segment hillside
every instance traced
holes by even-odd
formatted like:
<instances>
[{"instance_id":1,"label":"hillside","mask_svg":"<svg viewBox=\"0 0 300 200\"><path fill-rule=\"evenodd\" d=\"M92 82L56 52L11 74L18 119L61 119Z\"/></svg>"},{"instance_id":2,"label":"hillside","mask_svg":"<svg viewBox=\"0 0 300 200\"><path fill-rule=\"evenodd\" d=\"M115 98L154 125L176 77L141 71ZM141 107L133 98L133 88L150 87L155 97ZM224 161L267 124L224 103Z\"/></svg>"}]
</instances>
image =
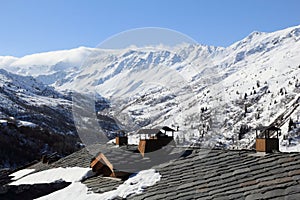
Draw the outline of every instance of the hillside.
<instances>
[{"instance_id":1,"label":"hillside","mask_svg":"<svg viewBox=\"0 0 300 200\"><path fill-rule=\"evenodd\" d=\"M33 77L27 76L21 76L10 73L0 68L0 144L1 159L0 167L17 167L33 161L34 160L39 160L43 154L48 155L57 152L59 156L65 156L79 149L78 145L80 141L76 133L71 110L71 102L69 98L54 90L54 88L47 86L40 82L36 81Z\"/></svg>"},{"instance_id":2,"label":"hillside","mask_svg":"<svg viewBox=\"0 0 300 200\"><path fill-rule=\"evenodd\" d=\"M282 128L281 143L281 150L288 151L299 151L299 129L296 124L288 135L289 118L299 123L300 57L300 25L271 33L254 32L242 40L235 43L228 47L216 47L192 44L180 44L174 47L147 47L143 48L133 47L125 49L115 50L81 47L76 49L29 55L21 58L7 57L0 57L1 67L13 73L31 75L39 81L54 88L61 93L66 94L73 91L73 106L74 121L80 136L88 130L92 136L96 132L103 132L111 136L118 129L124 129L133 132L142 127L153 127L160 125L179 126L179 132L174 137L184 145L188 145L192 142L202 146L229 148L252 148L255 135L254 128L262 125L267 126L275 123ZM33 91L28 96L33 96L29 101L35 101L40 104L45 101L54 106L70 106L70 101L66 102L60 95L52 90L55 98L43 95ZM90 137L83 143L96 143L103 139L101 135L96 138ZM21 98L23 102L27 97L14 93L10 98ZM98 124L100 118L100 130L95 128ZM51 124L57 126L61 120ZM8 110L15 112L12 106ZM69 132L67 127L63 132ZM37 100L34 95L39 95ZM5 104L10 105L9 100ZM70 119L70 115L64 119Z\"/></svg>"}]
</instances>

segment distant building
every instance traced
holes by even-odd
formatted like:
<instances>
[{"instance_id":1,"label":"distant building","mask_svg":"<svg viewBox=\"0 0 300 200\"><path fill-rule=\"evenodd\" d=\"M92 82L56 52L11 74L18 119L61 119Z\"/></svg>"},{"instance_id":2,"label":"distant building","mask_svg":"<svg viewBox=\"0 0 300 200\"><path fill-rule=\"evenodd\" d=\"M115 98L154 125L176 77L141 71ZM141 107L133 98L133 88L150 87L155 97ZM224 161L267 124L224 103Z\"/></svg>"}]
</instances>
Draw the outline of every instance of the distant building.
<instances>
[{"instance_id":1,"label":"distant building","mask_svg":"<svg viewBox=\"0 0 300 200\"><path fill-rule=\"evenodd\" d=\"M119 130L116 135L115 141L116 145L122 146L123 145L128 145L128 137L124 130Z\"/></svg>"},{"instance_id":2,"label":"distant building","mask_svg":"<svg viewBox=\"0 0 300 200\"><path fill-rule=\"evenodd\" d=\"M280 152L279 151L279 139L278 139L281 129L274 126L264 127L266 126L262 126L255 129L256 131L256 151L261 152L271 153L274 151ZM258 132L259 130L259 134Z\"/></svg>"},{"instance_id":3,"label":"distant building","mask_svg":"<svg viewBox=\"0 0 300 200\"><path fill-rule=\"evenodd\" d=\"M172 142L172 143L176 144L174 142L174 134L175 130L166 126L165 126L161 128L149 129L143 129L139 130L137 134L140 135L140 139L138 149L140 153L141 153L143 157L145 153L152 152L158 150ZM172 135L173 136L170 136L166 133L171 131Z\"/></svg>"}]
</instances>

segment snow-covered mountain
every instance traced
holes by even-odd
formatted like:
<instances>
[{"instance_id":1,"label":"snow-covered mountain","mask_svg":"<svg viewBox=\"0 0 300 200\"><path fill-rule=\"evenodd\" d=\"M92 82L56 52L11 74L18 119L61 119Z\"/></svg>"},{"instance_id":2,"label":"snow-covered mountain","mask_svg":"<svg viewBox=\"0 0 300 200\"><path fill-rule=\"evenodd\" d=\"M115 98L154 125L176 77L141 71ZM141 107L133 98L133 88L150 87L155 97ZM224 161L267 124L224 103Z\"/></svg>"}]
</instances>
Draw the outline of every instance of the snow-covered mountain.
<instances>
[{"instance_id":1,"label":"snow-covered mountain","mask_svg":"<svg viewBox=\"0 0 300 200\"><path fill-rule=\"evenodd\" d=\"M60 91L74 90L82 93L95 92L110 103L110 107L98 110L97 116L108 116L115 119L121 128L129 129L135 126L140 127L150 127L158 125L167 125L180 126L181 131L177 137L197 141L203 145L218 145L232 147L251 148L255 134L252 128L262 125L268 125L275 123L282 127L281 141L285 144L283 137L287 139L287 122L290 117L295 121L299 120L299 112L300 36L300 25L271 33L254 32L242 40L235 43L228 47L218 47L190 44L183 44L173 47L150 47L140 48L134 47L118 50L112 50L81 47L77 49L44 53L31 55L20 58L8 57L0 57L0 67L14 73L31 75L40 81L55 88ZM237 140L238 136L242 129L246 131L241 140ZM293 135L292 140L297 140L297 136ZM279 116L284 117L282 121Z\"/></svg>"},{"instance_id":2,"label":"snow-covered mountain","mask_svg":"<svg viewBox=\"0 0 300 200\"><path fill-rule=\"evenodd\" d=\"M76 49L58 51L42 53L25 56L21 58L18 58L10 56L0 56L0 67L8 71L21 75L33 76L37 79L49 85L54 83L58 80L64 78L73 71L77 71L83 61L83 59L89 55L94 49L84 47L80 47Z\"/></svg>"},{"instance_id":3,"label":"snow-covered mountain","mask_svg":"<svg viewBox=\"0 0 300 200\"><path fill-rule=\"evenodd\" d=\"M22 76L10 73L0 68L0 98L1 104L0 106L1 110L0 117L3 118L13 117L24 120L29 120L34 123L39 124L45 128L52 128L52 131L59 134L75 134L75 131L71 124L73 123L71 119L71 102L69 97L58 92L53 88L42 83L29 76ZM60 115L62 118L66 117L66 121L64 122L64 126L60 126L62 122L59 118ZM70 113L64 112L59 113L59 110L64 110L60 108L63 108ZM52 125L53 121L57 126L57 130Z\"/></svg>"}]
</instances>

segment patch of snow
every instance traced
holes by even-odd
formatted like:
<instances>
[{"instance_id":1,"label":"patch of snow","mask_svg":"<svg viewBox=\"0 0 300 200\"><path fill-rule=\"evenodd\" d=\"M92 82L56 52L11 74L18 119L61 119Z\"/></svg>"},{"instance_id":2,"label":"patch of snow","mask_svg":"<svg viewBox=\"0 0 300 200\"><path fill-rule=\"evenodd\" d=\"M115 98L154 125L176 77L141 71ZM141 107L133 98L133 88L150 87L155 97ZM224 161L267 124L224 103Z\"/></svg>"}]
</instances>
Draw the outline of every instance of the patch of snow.
<instances>
[{"instance_id":1,"label":"patch of snow","mask_svg":"<svg viewBox=\"0 0 300 200\"><path fill-rule=\"evenodd\" d=\"M150 170L145 170L141 171L137 174L131 177L116 189L117 190L111 191L113 192L119 196L123 198L125 198L133 194L139 194L143 192L146 187L152 186L161 179L161 175L153 169L148 169Z\"/></svg>"},{"instance_id":2,"label":"patch of snow","mask_svg":"<svg viewBox=\"0 0 300 200\"><path fill-rule=\"evenodd\" d=\"M139 144L140 138L139 137L141 136L137 135L129 135L128 138L128 144L137 145Z\"/></svg>"},{"instance_id":3,"label":"patch of snow","mask_svg":"<svg viewBox=\"0 0 300 200\"><path fill-rule=\"evenodd\" d=\"M33 128L37 126L37 125L31 122L23 121L20 120L18 124L20 126L30 127Z\"/></svg>"},{"instance_id":4,"label":"patch of snow","mask_svg":"<svg viewBox=\"0 0 300 200\"><path fill-rule=\"evenodd\" d=\"M17 180L35 171L35 169L22 169L24 170L20 170L9 175L9 176L14 177L10 180Z\"/></svg>"},{"instance_id":5,"label":"patch of snow","mask_svg":"<svg viewBox=\"0 0 300 200\"><path fill-rule=\"evenodd\" d=\"M109 144L115 144L116 142L115 141L116 139L115 138L110 140L106 143Z\"/></svg>"},{"instance_id":6,"label":"patch of snow","mask_svg":"<svg viewBox=\"0 0 300 200\"><path fill-rule=\"evenodd\" d=\"M63 168L59 167L61 168L55 168L43 171L38 172L33 174L31 174L9 184L10 185L16 185L29 184L50 183L54 183L52 182L63 180L61 181L71 182L80 181L84 178L88 176L92 169L88 168L82 168L78 167L68 168Z\"/></svg>"},{"instance_id":7,"label":"patch of snow","mask_svg":"<svg viewBox=\"0 0 300 200\"><path fill-rule=\"evenodd\" d=\"M300 143L296 144L291 145L293 146L284 146L280 145L280 151L283 152L300 152Z\"/></svg>"},{"instance_id":8,"label":"patch of snow","mask_svg":"<svg viewBox=\"0 0 300 200\"><path fill-rule=\"evenodd\" d=\"M7 125L7 120L0 120L0 124Z\"/></svg>"}]
</instances>

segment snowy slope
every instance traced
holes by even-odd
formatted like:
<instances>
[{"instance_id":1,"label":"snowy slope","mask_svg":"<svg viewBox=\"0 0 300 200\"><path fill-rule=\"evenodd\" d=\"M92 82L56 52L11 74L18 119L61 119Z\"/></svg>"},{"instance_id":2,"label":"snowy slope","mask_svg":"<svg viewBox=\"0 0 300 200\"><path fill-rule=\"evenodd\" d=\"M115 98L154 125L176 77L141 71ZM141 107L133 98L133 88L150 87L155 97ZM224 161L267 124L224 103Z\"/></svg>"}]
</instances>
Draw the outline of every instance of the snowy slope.
<instances>
[{"instance_id":1,"label":"snowy slope","mask_svg":"<svg viewBox=\"0 0 300 200\"><path fill-rule=\"evenodd\" d=\"M0 57L0 63L3 68L21 74L30 74L61 91L68 90L75 90L83 93L94 92L109 100L111 108L98 111L98 115L105 115L115 118L120 125L130 130L131 126L138 125L134 129L147 126L166 125L180 126L181 131L177 137L200 142L203 145L218 145L228 147L251 148L255 132L251 131L244 135L242 140L236 140L242 124L253 128L260 125L269 125L274 122L280 123L276 119L281 115L287 118L291 117L298 118L299 108L296 101L299 93L300 37L300 25L271 33L254 32L242 40L235 43L228 47L214 47L202 45L181 44L173 48L155 47L140 48L134 47L118 50L108 50L87 48L83 47L66 51L51 52L26 56L22 58ZM284 130L284 122L280 122ZM289 110L294 110L290 115ZM203 134L204 139L199 138Z\"/></svg>"},{"instance_id":2,"label":"snowy slope","mask_svg":"<svg viewBox=\"0 0 300 200\"><path fill-rule=\"evenodd\" d=\"M11 116L20 119L25 119L29 112L35 113L38 108L48 107L52 109L56 109L58 107L71 107L71 102L62 94L54 90L55 89L35 80L32 76L22 76L10 73L0 68L0 99L2 103L0 115L2 118Z\"/></svg>"},{"instance_id":3,"label":"snowy slope","mask_svg":"<svg viewBox=\"0 0 300 200\"><path fill-rule=\"evenodd\" d=\"M180 136L185 135L186 139L199 138L201 132L205 132L208 139L222 146L239 146L239 148L249 148L253 145L254 131L249 132L242 141L237 141L237 137L242 125L246 125L252 128L262 125L268 126L275 121L277 117L293 108L292 104L297 100L299 91L297 86L297 80L299 76L300 54L300 27L294 27L272 33L266 33L254 32L244 39L226 48L208 47L209 46L183 44L172 49L138 48L127 49L104 53L99 57L94 53L89 60L92 64L85 66L78 76L62 87L63 89L72 88L85 92L94 90L106 98L111 102L113 109L105 113L117 118L126 128L130 130L126 125L136 124L140 127L168 124L179 125L184 130L189 130ZM208 111L201 113L201 108L208 108ZM245 103L248 109L245 114Z\"/></svg>"},{"instance_id":4,"label":"snowy slope","mask_svg":"<svg viewBox=\"0 0 300 200\"><path fill-rule=\"evenodd\" d=\"M84 47L80 47L76 49L56 51L29 55L19 58L8 56L0 56L0 67L6 70L20 75L24 75L33 76L44 83L51 84L55 83L59 79L64 78L67 74L79 68L85 57L87 57L94 49Z\"/></svg>"}]
</instances>

